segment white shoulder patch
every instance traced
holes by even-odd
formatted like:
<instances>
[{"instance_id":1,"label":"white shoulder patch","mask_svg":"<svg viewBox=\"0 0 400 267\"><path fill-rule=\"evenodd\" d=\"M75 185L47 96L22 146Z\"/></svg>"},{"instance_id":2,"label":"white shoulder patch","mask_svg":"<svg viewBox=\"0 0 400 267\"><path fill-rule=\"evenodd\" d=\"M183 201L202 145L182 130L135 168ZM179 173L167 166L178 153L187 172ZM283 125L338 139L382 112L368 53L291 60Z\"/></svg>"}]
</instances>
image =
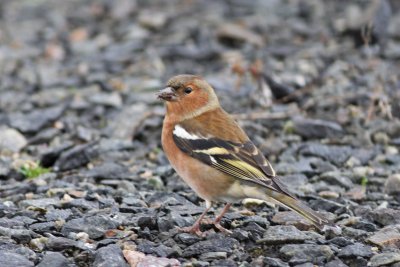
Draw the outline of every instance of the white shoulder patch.
<instances>
[{"instance_id":1,"label":"white shoulder patch","mask_svg":"<svg viewBox=\"0 0 400 267\"><path fill-rule=\"evenodd\" d=\"M176 125L174 129L173 134L177 136L178 137L185 139L196 140L196 139L200 139L202 138L194 134L191 134L188 132L183 128L179 125Z\"/></svg>"}]
</instances>

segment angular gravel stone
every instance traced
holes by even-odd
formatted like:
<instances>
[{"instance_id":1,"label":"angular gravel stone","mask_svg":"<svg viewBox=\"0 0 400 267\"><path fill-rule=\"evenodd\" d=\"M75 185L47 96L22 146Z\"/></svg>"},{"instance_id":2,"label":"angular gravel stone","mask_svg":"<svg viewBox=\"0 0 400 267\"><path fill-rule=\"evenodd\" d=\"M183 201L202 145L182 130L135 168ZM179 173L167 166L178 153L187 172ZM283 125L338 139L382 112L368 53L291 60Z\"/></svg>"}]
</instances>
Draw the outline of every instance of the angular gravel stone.
<instances>
[{"instance_id":1,"label":"angular gravel stone","mask_svg":"<svg viewBox=\"0 0 400 267\"><path fill-rule=\"evenodd\" d=\"M37 132L57 119L64 113L66 107L61 105L43 109L34 110L27 114L21 113L14 113L9 115L9 120L12 127L17 129L24 133L35 133Z\"/></svg>"},{"instance_id":2,"label":"angular gravel stone","mask_svg":"<svg viewBox=\"0 0 400 267\"><path fill-rule=\"evenodd\" d=\"M25 137L20 133L14 129L10 128L6 128L0 127L0 151L4 151L19 152L27 143L27 141Z\"/></svg>"},{"instance_id":3,"label":"angular gravel stone","mask_svg":"<svg viewBox=\"0 0 400 267\"><path fill-rule=\"evenodd\" d=\"M265 233L263 238L257 241L257 243L274 244L284 244L296 242L302 242L308 239L310 239L310 237L293 226L270 226Z\"/></svg>"},{"instance_id":4,"label":"angular gravel stone","mask_svg":"<svg viewBox=\"0 0 400 267\"><path fill-rule=\"evenodd\" d=\"M45 255L38 265L35 267L65 267L69 265L70 263L67 258L62 255L61 253L55 252L49 252L45 254Z\"/></svg>"},{"instance_id":5,"label":"angular gravel stone","mask_svg":"<svg viewBox=\"0 0 400 267\"><path fill-rule=\"evenodd\" d=\"M317 138L327 138L340 137L344 134L344 130L340 125L335 122L328 121L315 119L308 119L300 117L296 117L293 121L293 125L295 133L296 133L303 137L308 139Z\"/></svg>"},{"instance_id":6,"label":"angular gravel stone","mask_svg":"<svg viewBox=\"0 0 400 267\"><path fill-rule=\"evenodd\" d=\"M97 250L95 255L95 259L93 263L93 267L129 267L129 266L126 262L122 253L122 251L118 245L112 244L105 247L103 247Z\"/></svg>"},{"instance_id":7,"label":"angular gravel stone","mask_svg":"<svg viewBox=\"0 0 400 267\"><path fill-rule=\"evenodd\" d=\"M341 249L339 253L338 254L339 257L344 258L350 258L355 257L353 258L360 257L370 257L374 254L373 253L370 246L367 246L360 243L354 243L356 244L349 245Z\"/></svg>"},{"instance_id":8,"label":"angular gravel stone","mask_svg":"<svg viewBox=\"0 0 400 267\"><path fill-rule=\"evenodd\" d=\"M22 256L19 254L7 251L4 251L0 250L0 267L8 267L12 266L25 267L33 267L34 265L34 263L30 261L23 256Z\"/></svg>"},{"instance_id":9,"label":"angular gravel stone","mask_svg":"<svg viewBox=\"0 0 400 267\"><path fill-rule=\"evenodd\" d=\"M193 256L202 254L210 252L224 252L228 253L228 255L232 253L233 249L239 244L237 240L232 238L226 237L222 238L215 238L208 240L198 242L184 249L182 256L185 257L193 257Z\"/></svg>"},{"instance_id":10,"label":"angular gravel stone","mask_svg":"<svg viewBox=\"0 0 400 267\"><path fill-rule=\"evenodd\" d=\"M400 262L400 253L392 252L385 252L387 253L382 253L375 255L371 258L369 263L371 267L385 266L388 265L398 262Z\"/></svg>"},{"instance_id":11,"label":"angular gravel stone","mask_svg":"<svg viewBox=\"0 0 400 267\"><path fill-rule=\"evenodd\" d=\"M290 244L288 245L284 245L280 250L281 255L290 261L290 263L294 264L298 264L306 262L311 262L315 264L320 264L325 261L331 259L334 255L334 253L329 246L325 245L303 244Z\"/></svg>"}]
</instances>

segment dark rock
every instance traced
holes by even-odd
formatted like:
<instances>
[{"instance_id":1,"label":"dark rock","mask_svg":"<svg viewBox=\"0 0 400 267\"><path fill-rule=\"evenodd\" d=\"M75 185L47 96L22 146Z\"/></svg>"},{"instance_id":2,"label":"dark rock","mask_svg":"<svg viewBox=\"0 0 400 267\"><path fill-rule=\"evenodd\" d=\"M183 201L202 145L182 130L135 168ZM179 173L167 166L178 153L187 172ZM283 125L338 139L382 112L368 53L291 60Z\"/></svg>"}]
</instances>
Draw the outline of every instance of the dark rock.
<instances>
[{"instance_id":1,"label":"dark rock","mask_svg":"<svg viewBox=\"0 0 400 267\"><path fill-rule=\"evenodd\" d=\"M186 248L183 252L182 256L185 257L191 257L209 252L225 252L229 254L231 254L234 248L239 244L237 240L227 237L223 237L225 238L215 238L198 242Z\"/></svg>"},{"instance_id":2,"label":"dark rock","mask_svg":"<svg viewBox=\"0 0 400 267\"><path fill-rule=\"evenodd\" d=\"M353 244L353 242L351 240L347 239L344 237L335 237L330 240L329 239L329 243L331 243L341 247L343 247Z\"/></svg>"},{"instance_id":3,"label":"dark rock","mask_svg":"<svg viewBox=\"0 0 400 267\"><path fill-rule=\"evenodd\" d=\"M88 177L92 177L96 179L119 179L128 178L131 176L127 167L111 162L105 162L104 164L98 165L91 169L87 171L83 172L83 175Z\"/></svg>"},{"instance_id":4,"label":"dark rock","mask_svg":"<svg viewBox=\"0 0 400 267\"><path fill-rule=\"evenodd\" d=\"M29 230L23 229L12 229L0 226L0 236L8 236L16 240L17 242L25 244L29 243L32 238L31 236L31 232Z\"/></svg>"},{"instance_id":5,"label":"dark rock","mask_svg":"<svg viewBox=\"0 0 400 267\"><path fill-rule=\"evenodd\" d=\"M329 262L324 266L327 267L347 267L349 266L344 263L339 259L335 259L335 260Z\"/></svg>"},{"instance_id":6,"label":"dark rock","mask_svg":"<svg viewBox=\"0 0 400 267\"><path fill-rule=\"evenodd\" d=\"M103 247L97 250L95 255L95 259L93 263L93 267L127 267L129 266L126 262L122 253L122 251L118 245L112 244L105 247Z\"/></svg>"},{"instance_id":7,"label":"dark rock","mask_svg":"<svg viewBox=\"0 0 400 267\"><path fill-rule=\"evenodd\" d=\"M0 267L18 266L19 267L33 267L34 265L35 264L24 257L19 254L7 251L4 251L0 250Z\"/></svg>"},{"instance_id":8,"label":"dark rock","mask_svg":"<svg viewBox=\"0 0 400 267\"><path fill-rule=\"evenodd\" d=\"M354 185L350 178L347 177L338 172L326 172L328 173L324 173L319 177L323 180L330 184L334 185L338 185L347 189L350 189L354 187Z\"/></svg>"},{"instance_id":9,"label":"dark rock","mask_svg":"<svg viewBox=\"0 0 400 267\"><path fill-rule=\"evenodd\" d=\"M311 262L315 264L320 264L330 259L334 256L334 253L329 246L324 245L304 244L288 244L290 245L285 245L280 249L280 253L293 264L298 264L306 262Z\"/></svg>"},{"instance_id":10,"label":"dark rock","mask_svg":"<svg viewBox=\"0 0 400 267\"><path fill-rule=\"evenodd\" d=\"M175 236L175 240L186 245L191 245L195 243L200 241L201 240L197 235L186 233L179 233L179 234Z\"/></svg>"},{"instance_id":11,"label":"dark rock","mask_svg":"<svg viewBox=\"0 0 400 267\"><path fill-rule=\"evenodd\" d=\"M225 252L208 252L200 255L200 260L206 261L210 261L222 259L226 259L227 257L227 253Z\"/></svg>"},{"instance_id":12,"label":"dark rock","mask_svg":"<svg viewBox=\"0 0 400 267\"><path fill-rule=\"evenodd\" d=\"M293 125L295 133L296 133L303 137L307 139L320 138L338 138L344 135L344 131L342 127L338 124L336 122L332 122L323 120L313 119L308 119L300 117L295 117L293 120Z\"/></svg>"},{"instance_id":13,"label":"dark rock","mask_svg":"<svg viewBox=\"0 0 400 267\"><path fill-rule=\"evenodd\" d=\"M354 243L356 244L349 245L341 249L339 253L338 254L339 257L343 258L347 258L366 257L370 257L374 254L373 253L370 246L367 246L360 243Z\"/></svg>"},{"instance_id":14,"label":"dark rock","mask_svg":"<svg viewBox=\"0 0 400 267\"><path fill-rule=\"evenodd\" d=\"M146 216L142 216L141 218L140 216L137 222L138 226L142 228L143 230L146 227L150 229L150 230L154 230L157 229L157 222L155 217Z\"/></svg>"},{"instance_id":15,"label":"dark rock","mask_svg":"<svg viewBox=\"0 0 400 267\"><path fill-rule=\"evenodd\" d=\"M38 267L65 267L69 265L70 264L67 258L62 255L61 253L55 252L47 252L41 261L37 266Z\"/></svg>"},{"instance_id":16,"label":"dark rock","mask_svg":"<svg viewBox=\"0 0 400 267\"><path fill-rule=\"evenodd\" d=\"M179 254L175 249L168 247L163 244L158 245L150 241L146 240L140 240L142 241L138 241L138 243L137 250L146 254L154 254L160 257L175 257Z\"/></svg>"},{"instance_id":17,"label":"dark rock","mask_svg":"<svg viewBox=\"0 0 400 267\"><path fill-rule=\"evenodd\" d=\"M308 239L310 239L310 237L305 234L297 229L296 227L292 226L270 226L265 233L263 238L257 241L257 243L276 244L281 244L297 242L302 242Z\"/></svg>"},{"instance_id":18,"label":"dark rock","mask_svg":"<svg viewBox=\"0 0 400 267\"><path fill-rule=\"evenodd\" d=\"M44 222L40 223L35 223L30 225L29 228L34 231L36 232L40 232L44 233L49 232L55 229L56 225L55 222Z\"/></svg>"},{"instance_id":19,"label":"dark rock","mask_svg":"<svg viewBox=\"0 0 400 267\"><path fill-rule=\"evenodd\" d=\"M53 166L61 154L63 152L73 147L73 143L67 141L61 145L53 148L50 148L41 155L41 159L40 161L42 166L45 167L49 167Z\"/></svg>"},{"instance_id":20,"label":"dark rock","mask_svg":"<svg viewBox=\"0 0 400 267\"><path fill-rule=\"evenodd\" d=\"M342 146L336 146L332 145L332 146L322 144L314 143L309 143L302 146L299 150L299 154L306 156L315 156L329 161L335 165L340 166L346 162L348 158L352 155L352 150L350 147Z\"/></svg>"},{"instance_id":21,"label":"dark rock","mask_svg":"<svg viewBox=\"0 0 400 267\"><path fill-rule=\"evenodd\" d=\"M24 200L19 203L19 205L20 207L25 209L29 207L33 207L43 209L47 209L50 207L55 206L59 206L60 204L60 200L56 198L42 198L40 199Z\"/></svg>"},{"instance_id":22,"label":"dark rock","mask_svg":"<svg viewBox=\"0 0 400 267\"><path fill-rule=\"evenodd\" d=\"M72 248L79 247L77 241L62 237L57 237L50 235L50 236L47 242L46 247L51 250L58 251L63 251L61 250Z\"/></svg>"},{"instance_id":23,"label":"dark rock","mask_svg":"<svg viewBox=\"0 0 400 267\"><path fill-rule=\"evenodd\" d=\"M289 265L281 260L282 259L267 257L266 256L263 260L264 265L272 267L289 267Z\"/></svg>"},{"instance_id":24,"label":"dark rock","mask_svg":"<svg viewBox=\"0 0 400 267\"><path fill-rule=\"evenodd\" d=\"M387 208L379 208L381 209L376 209L372 211L367 214L372 218L374 222L376 222L381 225L385 226L389 225L400 224L400 210Z\"/></svg>"},{"instance_id":25,"label":"dark rock","mask_svg":"<svg viewBox=\"0 0 400 267\"><path fill-rule=\"evenodd\" d=\"M61 106L57 106L38 110L34 110L27 114L19 113L13 113L9 115L9 120L12 127L17 129L24 133L35 133L45 127L49 125L57 119L65 112L66 106L62 105Z\"/></svg>"},{"instance_id":26,"label":"dark rock","mask_svg":"<svg viewBox=\"0 0 400 267\"><path fill-rule=\"evenodd\" d=\"M96 239L102 237L107 230L111 229L115 229L119 227L120 222L108 217L101 215L92 216L83 218L72 219L64 224L61 231L65 236L72 232L78 233L79 232L86 232L91 239Z\"/></svg>"},{"instance_id":27,"label":"dark rock","mask_svg":"<svg viewBox=\"0 0 400 267\"><path fill-rule=\"evenodd\" d=\"M49 142L59 134L60 134L60 131L58 129L54 128L49 128L41 131L34 136L29 139L28 142L29 145L36 145Z\"/></svg>"},{"instance_id":28,"label":"dark rock","mask_svg":"<svg viewBox=\"0 0 400 267\"><path fill-rule=\"evenodd\" d=\"M65 171L77 168L85 165L89 163L92 155L90 150L93 146L96 143L88 143L90 144L79 145L67 150L67 151L62 152L60 156L56 161L54 165L54 170L59 171Z\"/></svg>"}]
</instances>

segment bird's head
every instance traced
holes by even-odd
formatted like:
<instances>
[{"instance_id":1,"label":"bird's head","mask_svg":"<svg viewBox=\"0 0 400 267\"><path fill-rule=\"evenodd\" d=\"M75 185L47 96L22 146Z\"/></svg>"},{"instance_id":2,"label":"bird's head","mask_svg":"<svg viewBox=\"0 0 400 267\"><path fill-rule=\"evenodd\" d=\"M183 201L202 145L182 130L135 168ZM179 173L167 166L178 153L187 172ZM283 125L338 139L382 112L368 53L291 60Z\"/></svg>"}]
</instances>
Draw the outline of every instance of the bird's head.
<instances>
[{"instance_id":1,"label":"bird's head","mask_svg":"<svg viewBox=\"0 0 400 267\"><path fill-rule=\"evenodd\" d=\"M218 99L213 89L202 77L193 75L185 75L178 75L171 78L167 83L166 88L159 91L158 98L166 101L167 111L167 116L173 117L177 121L181 121L195 117L203 113L219 107Z\"/></svg>"}]
</instances>

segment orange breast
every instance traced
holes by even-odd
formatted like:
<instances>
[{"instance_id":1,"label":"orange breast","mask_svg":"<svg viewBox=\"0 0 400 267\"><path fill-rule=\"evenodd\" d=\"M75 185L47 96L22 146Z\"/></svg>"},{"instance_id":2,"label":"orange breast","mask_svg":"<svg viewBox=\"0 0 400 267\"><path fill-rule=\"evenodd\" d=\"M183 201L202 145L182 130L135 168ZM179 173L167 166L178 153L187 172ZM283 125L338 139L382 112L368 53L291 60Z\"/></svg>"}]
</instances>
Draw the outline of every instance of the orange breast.
<instances>
[{"instance_id":1,"label":"orange breast","mask_svg":"<svg viewBox=\"0 0 400 267\"><path fill-rule=\"evenodd\" d=\"M175 125L164 121L162 136L162 143L164 151L168 159L175 170L181 177L202 199L212 201L220 201L220 197L225 195L226 192L234 182L235 179L203 163L198 160L191 157L180 150L176 145L173 139L172 134Z\"/></svg>"}]
</instances>

